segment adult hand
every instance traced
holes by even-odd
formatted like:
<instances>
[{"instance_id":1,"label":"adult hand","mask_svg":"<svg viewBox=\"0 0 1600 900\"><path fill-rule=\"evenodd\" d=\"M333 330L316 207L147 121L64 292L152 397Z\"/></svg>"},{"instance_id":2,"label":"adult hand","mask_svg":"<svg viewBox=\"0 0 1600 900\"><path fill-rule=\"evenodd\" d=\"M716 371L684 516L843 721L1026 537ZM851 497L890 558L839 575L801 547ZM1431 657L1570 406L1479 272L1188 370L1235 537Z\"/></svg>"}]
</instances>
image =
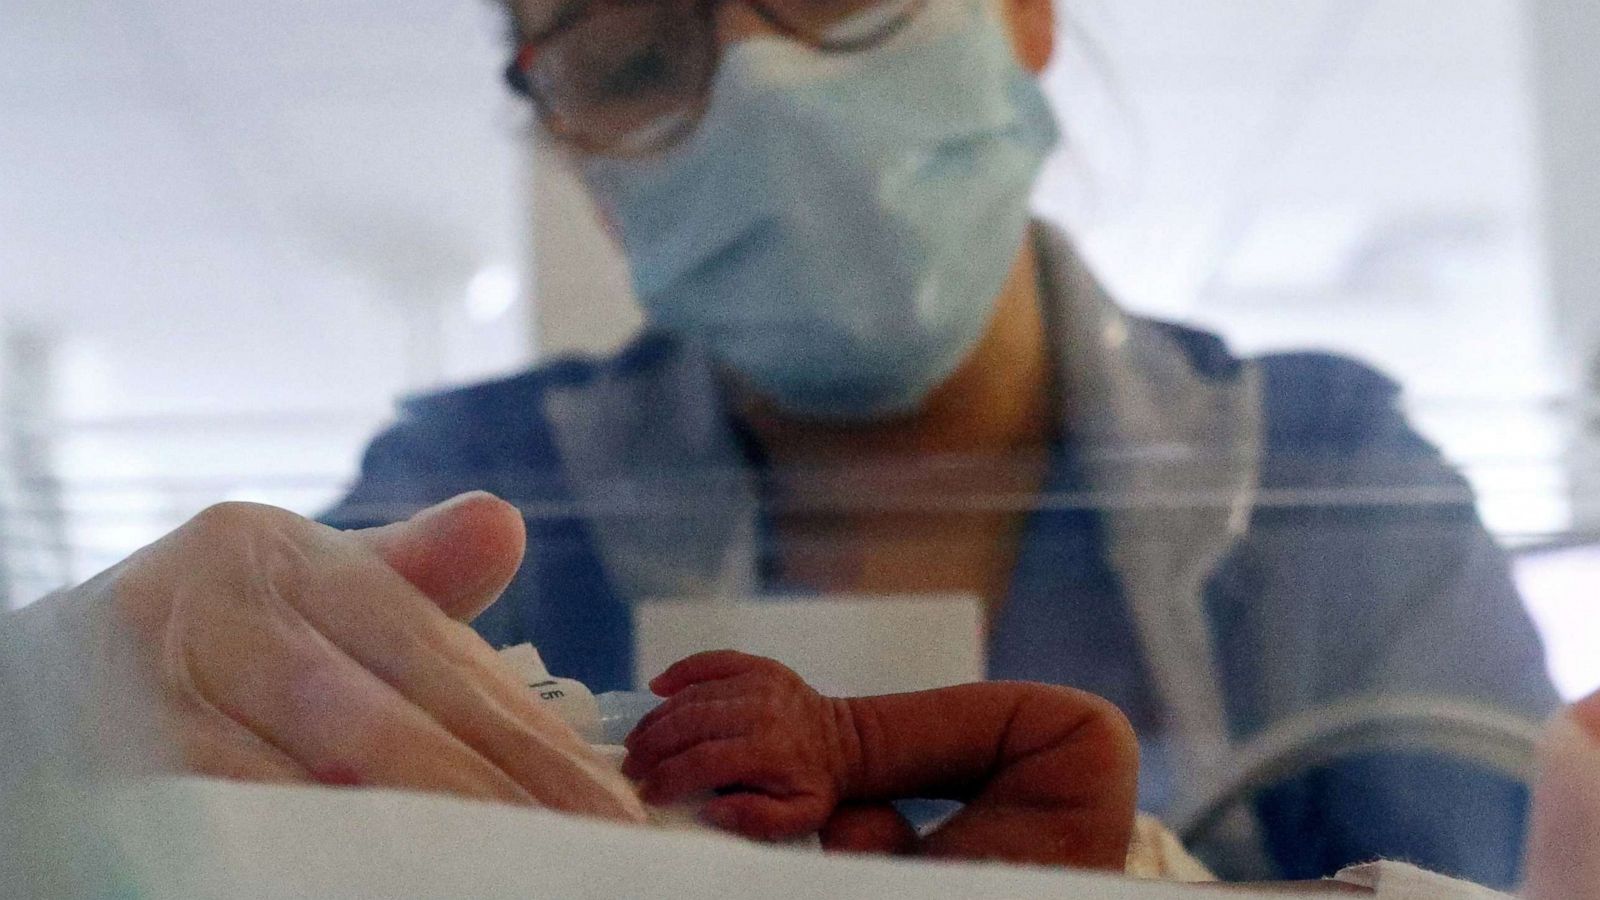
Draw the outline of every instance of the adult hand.
<instances>
[{"instance_id":1,"label":"adult hand","mask_svg":"<svg viewBox=\"0 0 1600 900\"><path fill-rule=\"evenodd\" d=\"M1600 886L1600 800L1600 692L1573 705L1553 721L1546 732L1538 781L1535 791L1526 861L1527 880L1522 895L1530 900L1563 900L1574 897L1593 897Z\"/></svg>"},{"instance_id":2,"label":"adult hand","mask_svg":"<svg viewBox=\"0 0 1600 900\"><path fill-rule=\"evenodd\" d=\"M1583 728L1588 731L1595 741L1600 742L1600 691L1573 705L1570 710L1573 720Z\"/></svg>"},{"instance_id":3,"label":"adult hand","mask_svg":"<svg viewBox=\"0 0 1600 900\"><path fill-rule=\"evenodd\" d=\"M466 623L499 596L519 567L525 534L516 509L486 494L468 494L392 526L360 532L340 532L279 509L237 502L215 506L87 584L44 601L27 615L56 625L55 672L93 664L99 676L79 700L79 732L108 745L119 742L129 722L148 718L182 770L259 781L306 781L435 791L640 822L644 813L629 787L603 765L566 725L536 703Z\"/></svg>"}]
</instances>

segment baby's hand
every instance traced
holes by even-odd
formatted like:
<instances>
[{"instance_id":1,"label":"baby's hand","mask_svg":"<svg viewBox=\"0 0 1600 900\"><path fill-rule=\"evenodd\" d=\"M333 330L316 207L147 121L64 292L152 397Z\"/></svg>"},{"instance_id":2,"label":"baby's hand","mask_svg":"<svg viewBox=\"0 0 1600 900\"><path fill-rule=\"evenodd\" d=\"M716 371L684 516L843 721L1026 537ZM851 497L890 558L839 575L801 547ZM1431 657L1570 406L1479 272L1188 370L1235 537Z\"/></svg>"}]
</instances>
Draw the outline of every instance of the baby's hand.
<instances>
[{"instance_id":1,"label":"baby's hand","mask_svg":"<svg viewBox=\"0 0 1600 900\"><path fill-rule=\"evenodd\" d=\"M628 739L624 774L641 781L644 799L661 805L710 791L721 794L703 807L702 816L712 824L757 839L780 839L822 830L824 847L1122 870L1133 830L1139 750L1132 728L1119 710L1105 699L1064 687L1016 682L979 683L894 695L840 699L824 698L776 661L728 651L700 654L678 663L650 684L667 702L644 718ZM943 798L964 803L961 811L920 839L885 803L907 797Z\"/></svg>"},{"instance_id":2,"label":"baby's hand","mask_svg":"<svg viewBox=\"0 0 1600 900\"><path fill-rule=\"evenodd\" d=\"M826 823L845 794L859 746L849 707L842 701L821 696L791 670L775 661L731 651L717 651L690 656L651 681L650 688L667 701L644 718L624 742L629 752L622 772L639 782L645 801L661 805L712 791L721 795L704 805L701 816L711 824L756 839L777 840L816 832Z\"/></svg>"}]
</instances>

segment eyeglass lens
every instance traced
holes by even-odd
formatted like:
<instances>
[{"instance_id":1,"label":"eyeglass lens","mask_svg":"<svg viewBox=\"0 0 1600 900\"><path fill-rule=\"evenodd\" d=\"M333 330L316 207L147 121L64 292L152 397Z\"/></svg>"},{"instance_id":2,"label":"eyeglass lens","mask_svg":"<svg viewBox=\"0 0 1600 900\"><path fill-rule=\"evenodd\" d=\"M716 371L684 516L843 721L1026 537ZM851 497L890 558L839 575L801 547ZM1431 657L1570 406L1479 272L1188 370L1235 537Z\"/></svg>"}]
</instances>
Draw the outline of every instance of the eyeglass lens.
<instances>
[{"instance_id":1,"label":"eyeglass lens","mask_svg":"<svg viewBox=\"0 0 1600 900\"><path fill-rule=\"evenodd\" d=\"M704 106L720 57L713 3L706 0L596 0L543 15L550 24L543 35L534 38L522 72L526 86L554 131L588 149L603 150L636 143L645 134L658 146L672 142L691 126ZM746 0L747 4L780 32L824 50L860 50L883 40L899 28L925 0ZM519 8L526 29L530 13Z\"/></svg>"}]
</instances>

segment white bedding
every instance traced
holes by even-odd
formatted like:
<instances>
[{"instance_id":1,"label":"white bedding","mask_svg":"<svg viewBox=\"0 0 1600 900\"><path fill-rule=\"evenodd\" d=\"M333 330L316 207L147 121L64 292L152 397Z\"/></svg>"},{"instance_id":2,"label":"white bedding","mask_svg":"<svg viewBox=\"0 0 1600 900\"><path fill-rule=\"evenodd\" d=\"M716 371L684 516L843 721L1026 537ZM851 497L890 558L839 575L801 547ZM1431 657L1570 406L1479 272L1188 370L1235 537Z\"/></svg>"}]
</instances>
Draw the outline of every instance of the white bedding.
<instances>
[{"instance_id":1,"label":"white bedding","mask_svg":"<svg viewBox=\"0 0 1600 900\"><path fill-rule=\"evenodd\" d=\"M521 900L532 898L759 898L895 900L983 900L1084 897L1099 900L1212 900L1232 893L1218 888L1135 880L1092 874L991 865L949 864L836 856L750 844L733 838L622 827L552 813L391 791L268 786L185 778L143 784L112 793L102 811L122 852L124 868L143 898L469 898ZM1482 897L1474 893L1440 893L1439 900ZM1249 893L1252 898L1305 897L1301 894Z\"/></svg>"}]
</instances>

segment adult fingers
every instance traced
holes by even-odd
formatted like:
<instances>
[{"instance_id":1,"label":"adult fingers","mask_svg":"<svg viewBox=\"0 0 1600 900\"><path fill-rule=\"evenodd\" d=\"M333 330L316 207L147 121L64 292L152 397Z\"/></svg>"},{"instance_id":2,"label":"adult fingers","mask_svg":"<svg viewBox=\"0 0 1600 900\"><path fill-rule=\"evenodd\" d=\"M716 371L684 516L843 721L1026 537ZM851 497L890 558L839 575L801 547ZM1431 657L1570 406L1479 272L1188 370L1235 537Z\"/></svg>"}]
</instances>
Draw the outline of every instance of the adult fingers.
<instances>
[{"instance_id":1,"label":"adult fingers","mask_svg":"<svg viewBox=\"0 0 1600 900\"><path fill-rule=\"evenodd\" d=\"M197 654L191 659L193 684L209 702L283 752L314 778L407 789L446 791L476 798L530 804L533 798L506 775L445 731L424 712L302 624L285 615L247 630L249 637L227 655Z\"/></svg>"},{"instance_id":2,"label":"adult fingers","mask_svg":"<svg viewBox=\"0 0 1600 900\"><path fill-rule=\"evenodd\" d=\"M534 700L485 643L373 552L371 537L337 532L280 510L234 503L215 508L194 520L146 566L154 573L134 584L136 593L161 593L172 613L161 617L164 646L179 657L169 668L196 670L195 681L214 705L291 756L314 776L526 802L531 798L559 808L642 822L644 812L620 775L607 769L565 724ZM500 502L469 499L456 508L497 509ZM182 595L171 592L173 570L188 574Z\"/></svg>"},{"instance_id":3,"label":"adult fingers","mask_svg":"<svg viewBox=\"0 0 1600 900\"><path fill-rule=\"evenodd\" d=\"M175 729L180 759L186 771L221 778L246 781L280 783L308 782L313 780L308 771L286 754L240 724L213 710L186 723L181 728Z\"/></svg>"},{"instance_id":4,"label":"adult fingers","mask_svg":"<svg viewBox=\"0 0 1600 900\"><path fill-rule=\"evenodd\" d=\"M291 757L210 703L193 680L193 672L184 665L169 666L170 702L159 716L163 736L171 740L183 771L227 779L268 782L305 782L313 780L308 772ZM177 654L180 664L188 658Z\"/></svg>"},{"instance_id":5,"label":"adult fingers","mask_svg":"<svg viewBox=\"0 0 1600 900\"><path fill-rule=\"evenodd\" d=\"M909 854L917 848L918 836L911 824L890 803L844 804L835 810L821 830L820 835L823 850L834 852L898 855Z\"/></svg>"},{"instance_id":6,"label":"adult fingers","mask_svg":"<svg viewBox=\"0 0 1600 900\"><path fill-rule=\"evenodd\" d=\"M528 689L503 668L486 643L466 627L458 625L416 648L422 664L395 666L373 661L370 666L459 738L511 777L543 805L566 811L642 823L646 815L630 787L545 706L534 701Z\"/></svg>"},{"instance_id":7,"label":"adult fingers","mask_svg":"<svg viewBox=\"0 0 1600 900\"><path fill-rule=\"evenodd\" d=\"M450 733L507 774L540 803L559 809L638 822L644 820L644 811L622 777L602 763L579 737L546 706L539 704L482 639L463 624L446 618L394 572L355 565L313 565L314 590L320 596L343 598L343 603L296 602L298 609L312 625L357 662L424 711Z\"/></svg>"},{"instance_id":8,"label":"adult fingers","mask_svg":"<svg viewBox=\"0 0 1600 900\"><path fill-rule=\"evenodd\" d=\"M1571 710L1572 716L1598 740L1600 740L1600 693L1596 693L1574 704Z\"/></svg>"},{"instance_id":9,"label":"adult fingers","mask_svg":"<svg viewBox=\"0 0 1600 900\"><path fill-rule=\"evenodd\" d=\"M421 512L407 521L349 533L378 554L393 568L454 619L468 623L499 597L519 569L525 547L525 527L521 514L510 504L482 491L462 495Z\"/></svg>"}]
</instances>

